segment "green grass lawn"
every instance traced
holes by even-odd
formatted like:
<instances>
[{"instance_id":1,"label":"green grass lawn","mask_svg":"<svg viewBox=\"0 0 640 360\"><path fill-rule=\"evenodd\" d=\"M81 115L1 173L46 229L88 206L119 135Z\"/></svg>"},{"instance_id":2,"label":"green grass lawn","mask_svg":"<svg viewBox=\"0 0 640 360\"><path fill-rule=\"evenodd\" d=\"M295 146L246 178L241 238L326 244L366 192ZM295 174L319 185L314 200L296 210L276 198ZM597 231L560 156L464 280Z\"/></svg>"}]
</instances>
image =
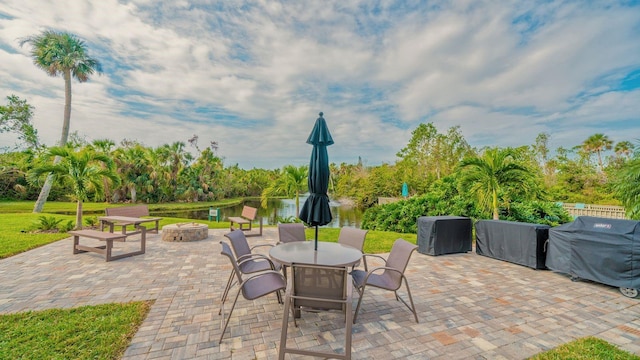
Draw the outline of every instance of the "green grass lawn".
<instances>
[{"instance_id":1,"label":"green grass lawn","mask_svg":"<svg viewBox=\"0 0 640 360\"><path fill-rule=\"evenodd\" d=\"M640 360L640 357L624 351L613 345L603 340L593 337L586 337L570 342L548 351L529 358L529 360L618 360Z\"/></svg>"},{"instance_id":2,"label":"green grass lawn","mask_svg":"<svg viewBox=\"0 0 640 360\"><path fill-rule=\"evenodd\" d=\"M132 302L124 304L109 304L94 306L86 306L69 309L54 309L42 311L32 311L14 314L0 315L0 359L119 359L124 352L149 311L152 302Z\"/></svg>"}]
</instances>

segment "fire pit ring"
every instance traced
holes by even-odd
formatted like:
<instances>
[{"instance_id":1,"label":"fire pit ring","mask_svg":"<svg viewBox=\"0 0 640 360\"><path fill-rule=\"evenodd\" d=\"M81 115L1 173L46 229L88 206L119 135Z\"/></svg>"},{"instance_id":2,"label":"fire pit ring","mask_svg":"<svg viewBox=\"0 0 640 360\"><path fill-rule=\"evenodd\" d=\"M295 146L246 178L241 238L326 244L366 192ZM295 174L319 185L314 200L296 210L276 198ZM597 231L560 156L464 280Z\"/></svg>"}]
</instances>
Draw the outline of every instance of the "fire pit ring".
<instances>
[{"instance_id":1,"label":"fire pit ring","mask_svg":"<svg viewBox=\"0 0 640 360\"><path fill-rule=\"evenodd\" d=\"M166 225L162 227L162 240L169 242L185 242L202 240L208 238L208 225L196 223L178 223L174 224Z\"/></svg>"}]
</instances>

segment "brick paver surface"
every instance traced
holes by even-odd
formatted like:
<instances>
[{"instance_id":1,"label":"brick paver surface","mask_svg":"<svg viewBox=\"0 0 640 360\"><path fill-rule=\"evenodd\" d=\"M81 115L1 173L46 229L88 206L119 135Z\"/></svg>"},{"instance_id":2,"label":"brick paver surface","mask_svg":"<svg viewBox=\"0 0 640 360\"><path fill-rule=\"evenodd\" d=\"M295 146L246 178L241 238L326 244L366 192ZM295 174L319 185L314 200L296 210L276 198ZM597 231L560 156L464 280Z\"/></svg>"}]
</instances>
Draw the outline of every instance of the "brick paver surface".
<instances>
[{"instance_id":1,"label":"brick paver surface","mask_svg":"<svg viewBox=\"0 0 640 360\"><path fill-rule=\"evenodd\" d=\"M415 252L406 271L421 323L416 324L411 313L389 292L367 288L358 322L353 328L352 358L357 359L522 359L580 337L595 336L640 355L640 300L623 297L614 287L586 281L573 282L565 275L525 267L469 253L433 257ZM91 253L72 255L72 239L63 240L0 261L0 313L5 313L153 299L155 303L124 355L124 359L277 359L283 308L273 295L250 302L240 297L223 342L219 344L222 316L218 315L219 299L231 269L227 259L218 254L225 230L211 230L207 240L185 243L161 241L159 235L149 234L146 254L106 263L101 255ZM343 317L336 313L304 313L297 329L290 323L288 345L303 348L342 350L344 336ZM251 244L277 243L276 229L266 228L263 237L248 238ZM138 244L135 237L125 243L116 243L116 252ZM231 292L231 303L236 292L236 286ZM354 309L358 296L354 291ZM399 294L407 297L403 287Z\"/></svg>"}]
</instances>

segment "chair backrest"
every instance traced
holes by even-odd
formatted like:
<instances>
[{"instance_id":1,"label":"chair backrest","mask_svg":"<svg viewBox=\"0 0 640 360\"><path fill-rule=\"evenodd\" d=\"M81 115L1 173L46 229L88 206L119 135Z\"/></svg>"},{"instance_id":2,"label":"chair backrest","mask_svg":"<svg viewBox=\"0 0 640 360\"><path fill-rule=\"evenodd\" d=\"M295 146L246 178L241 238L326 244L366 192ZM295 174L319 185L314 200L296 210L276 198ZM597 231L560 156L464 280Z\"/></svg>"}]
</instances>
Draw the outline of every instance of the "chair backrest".
<instances>
[{"instance_id":1,"label":"chair backrest","mask_svg":"<svg viewBox=\"0 0 640 360\"><path fill-rule=\"evenodd\" d=\"M238 229L224 235L226 237L229 239L233 248L236 258L239 258L243 256L251 253L251 249L249 245L245 235L243 231Z\"/></svg>"},{"instance_id":2,"label":"chair backrest","mask_svg":"<svg viewBox=\"0 0 640 360\"><path fill-rule=\"evenodd\" d=\"M239 283L242 283L242 279L240 270L238 266L237 261L231 249L227 243L223 241L220 242L220 243L222 247L221 252L221 254L229 258L230 261L233 267Z\"/></svg>"},{"instance_id":3,"label":"chair backrest","mask_svg":"<svg viewBox=\"0 0 640 360\"><path fill-rule=\"evenodd\" d=\"M241 217L245 218L252 221L256 219L258 209L256 208L251 207L247 206L243 206L243 211L242 209Z\"/></svg>"},{"instance_id":4,"label":"chair backrest","mask_svg":"<svg viewBox=\"0 0 640 360\"><path fill-rule=\"evenodd\" d=\"M364 242L368 231L360 229L348 227L342 227L339 234L338 243L353 247L361 251L363 251Z\"/></svg>"},{"instance_id":5,"label":"chair backrest","mask_svg":"<svg viewBox=\"0 0 640 360\"><path fill-rule=\"evenodd\" d=\"M303 223L286 223L284 224L278 224L278 228L279 242L284 243L300 241L305 241L306 239L305 231Z\"/></svg>"},{"instance_id":6,"label":"chair backrest","mask_svg":"<svg viewBox=\"0 0 640 360\"><path fill-rule=\"evenodd\" d=\"M348 278L348 268L316 265L304 265L295 263L291 265L292 281L292 293L294 297L299 297L294 299L295 306L309 307L327 309L342 309L348 293L347 288L351 284Z\"/></svg>"},{"instance_id":7,"label":"chair backrest","mask_svg":"<svg viewBox=\"0 0 640 360\"><path fill-rule=\"evenodd\" d=\"M393 268L403 273L405 271L412 253L418 248L418 246L410 243L403 239L399 238L394 243L386 262L386 266ZM399 287L401 284L401 275L393 271L385 271L385 275L389 276L397 285Z\"/></svg>"}]
</instances>

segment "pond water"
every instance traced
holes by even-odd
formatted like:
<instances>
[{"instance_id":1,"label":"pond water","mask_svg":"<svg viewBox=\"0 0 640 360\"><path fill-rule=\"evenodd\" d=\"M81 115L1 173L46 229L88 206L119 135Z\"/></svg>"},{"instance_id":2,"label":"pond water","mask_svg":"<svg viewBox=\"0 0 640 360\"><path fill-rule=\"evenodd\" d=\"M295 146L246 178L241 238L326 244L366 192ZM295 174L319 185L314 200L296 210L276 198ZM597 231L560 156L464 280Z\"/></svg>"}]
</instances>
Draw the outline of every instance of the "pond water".
<instances>
[{"instance_id":1,"label":"pond water","mask_svg":"<svg viewBox=\"0 0 640 360\"><path fill-rule=\"evenodd\" d=\"M223 221L232 216L239 216L244 205L258 208L258 215L263 218L263 224L268 225L276 225L280 219L292 219L296 218L296 214L295 199L273 199L268 201L267 208L262 208L259 201L246 201L242 204L220 208L220 220ZM362 215L362 211L350 206L346 206L334 201L330 201L330 206L333 219L331 223L325 226L337 228L346 226L359 228L361 223ZM154 215L172 217L178 217L199 220L207 220L209 211L207 208L206 210L176 211L158 213L154 211ZM306 197L300 197L300 208L304 203Z\"/></svg>"}]
</instances>

